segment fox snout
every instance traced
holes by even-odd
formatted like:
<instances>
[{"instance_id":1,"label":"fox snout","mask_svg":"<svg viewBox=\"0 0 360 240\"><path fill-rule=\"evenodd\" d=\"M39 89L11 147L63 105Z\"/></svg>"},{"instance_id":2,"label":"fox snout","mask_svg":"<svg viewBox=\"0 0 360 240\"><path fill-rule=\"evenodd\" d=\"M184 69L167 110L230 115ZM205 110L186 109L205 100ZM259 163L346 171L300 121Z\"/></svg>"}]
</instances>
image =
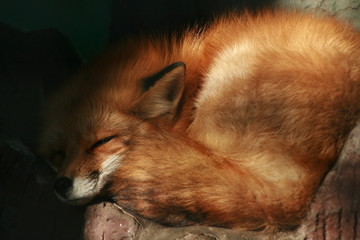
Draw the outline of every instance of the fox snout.
<instances>
[{"instance_id":1,"label":"fox snout","mask_svg":"<svg viewBox=\"0 0 360 240\"><path fill-rule=\"evenodd\" d=\"M100 165L100 169L82 169L75 172L71 165L66 168L60 173L54 183L53 187L58 198L62 201L70 204L77 205L85 204L91 201L94 197L99 195L103 190L106 185L111 179L112 175L117 169L121 164L121 155L114 154L107 157ZM84 167L88 167L85 164Z\"/></svg>"},{"instance_id":2,"label":"fox snout","mask_svg":"<svg viewBox=\"0 0 360 240\"><path fill-rule=\"evenodd\" d=\"M99 178L93 178L77 177L73 179L63 176L56 179L54 183L53 187L57 196L61 201L74 205L80 205L85 204L89 202L97 195L102 191L103 184L99 184Z\"/></svg>"},{"instance_id":3,"label":"fox snout","mask_svg":"<svg viewBox=\"0 0 360 240\"><path fill-rule=\"evenodd\" d=\"M73 182L72 179L65 177L60 177L55 180L53 187L58 197L65 200L69 199L69 197L71 190L73 186Z\"/></svg>"},{"instance_id":4,"label":"fox snout","mask_svg":"<svg viewBox=\"0 0 360 240\"><path fill-rule=\"evenodd\" d=\"M76 179L74 180L67 177L60 177L55 180L53 187L56 194L59 199L64 202L74 205L80 205L88 203L98 192L96 189L96 184L91 184L91 181L83 179Z\"/></svg>"}]
</instances>

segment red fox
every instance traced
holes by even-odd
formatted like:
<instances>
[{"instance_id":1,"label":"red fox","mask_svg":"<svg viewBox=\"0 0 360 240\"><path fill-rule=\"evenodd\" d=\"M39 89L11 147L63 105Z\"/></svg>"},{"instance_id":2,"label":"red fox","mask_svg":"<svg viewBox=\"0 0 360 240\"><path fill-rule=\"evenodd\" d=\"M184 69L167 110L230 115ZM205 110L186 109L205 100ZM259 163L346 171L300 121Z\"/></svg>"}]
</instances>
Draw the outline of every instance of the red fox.
<instances>
[{"instance_id":1,"label":"red fox","mask_svg":"<svg viewBox=\"0 0 360 240\"><path fill-rule=\"evenodd\" d=\"M270 231L292 229L300 223L323 178L338 156L350 131L360 116L360 34L349 26L331 18L299 13L269 12L260 14L233 15L217 19L205 29L189 29L180 37L132 37L124 41L84 69L75 79L55 96L46 113L44 128L41 139L41 154L58 168L58 177L54 184L55 191L60 199L71 204L85 204L99 196L108 197L131 213L170 226L205 225L237 229Z\"/></svg>"}]
</instances>

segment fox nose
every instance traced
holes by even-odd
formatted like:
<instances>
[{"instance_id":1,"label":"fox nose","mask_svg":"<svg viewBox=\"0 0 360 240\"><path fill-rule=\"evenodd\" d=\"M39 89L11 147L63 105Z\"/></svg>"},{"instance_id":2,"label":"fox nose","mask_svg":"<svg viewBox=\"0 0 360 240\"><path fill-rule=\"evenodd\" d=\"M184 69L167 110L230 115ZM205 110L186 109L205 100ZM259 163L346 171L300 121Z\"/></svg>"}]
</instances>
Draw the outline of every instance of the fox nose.
<instances>
[{"instance_id":1,"label":"fox nose","mask_svg":"<svg viewBox=\"0 0 360 240\"><path fill-rule=\"evenodd\" d=\"M69 198L68 197L67 195L68 191L72 186L72 184L73 184L71 179L66 177L61 177L57 179L56 179L54 183L54 188L57 194L61 197L65 199Z\"/></svg>"}]
</instances>

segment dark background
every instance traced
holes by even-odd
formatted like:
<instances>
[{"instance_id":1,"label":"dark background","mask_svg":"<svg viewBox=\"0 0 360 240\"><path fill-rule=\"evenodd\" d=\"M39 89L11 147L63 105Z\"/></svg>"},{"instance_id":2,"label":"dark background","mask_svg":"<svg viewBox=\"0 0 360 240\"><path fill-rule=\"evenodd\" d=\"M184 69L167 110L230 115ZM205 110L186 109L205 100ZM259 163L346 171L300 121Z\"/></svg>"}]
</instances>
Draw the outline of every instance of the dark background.
<instances>
[{"instance_id":1,"label":"dark background","mask_svg":"<svg viewBox=\"0 0 360 240\"><path fill-rule=\"evenodd\" d=\"M104 49L107 44L109 37L113 40L125 33L133 33L138 31L177 25L192 21L196 19L206 19L215 13L220 13L232 8L244 9L242 8L253 9L268 5L270 1L258 0L184 0L180 1L162 0L135 0L131 1L127 0L75 0L1 0L0 3L0 21L26 32L41 29L53 28L58 30L69 38L70 42L73 44L80 54L86 57L90 57Z\"/></svg>"}]
</instances>

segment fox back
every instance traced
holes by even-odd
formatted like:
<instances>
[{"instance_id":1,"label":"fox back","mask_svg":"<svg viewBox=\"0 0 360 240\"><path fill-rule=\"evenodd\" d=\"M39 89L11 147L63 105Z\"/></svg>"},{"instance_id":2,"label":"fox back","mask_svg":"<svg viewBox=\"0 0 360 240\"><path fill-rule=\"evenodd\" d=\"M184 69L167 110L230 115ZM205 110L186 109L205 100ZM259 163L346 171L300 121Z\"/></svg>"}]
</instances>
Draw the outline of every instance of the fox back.
<instances>
[{"instance_id":1,"label":"fox back","mask_svg":"<svg viewBox=\"0 0 360 240\"><path fill-rule=\"evenodd\" d=\"M40 151L59 172L54 185L57 194L61 200L73 204L84 204L99 196L107 196L131 213L171 226L181 226L197 224L249 230L262 229L268 230L292 228L300 223L321 181L338 156L350 131L358 120L360 107L360 34L349 26L331 18L295 13L267 13L255 15L233 15L217 19L205 29L187 29L181 38L155 37L135 37L125 40L98 60L87 67L56 95L47 109Z\"/></svg>"}]
</instances>

